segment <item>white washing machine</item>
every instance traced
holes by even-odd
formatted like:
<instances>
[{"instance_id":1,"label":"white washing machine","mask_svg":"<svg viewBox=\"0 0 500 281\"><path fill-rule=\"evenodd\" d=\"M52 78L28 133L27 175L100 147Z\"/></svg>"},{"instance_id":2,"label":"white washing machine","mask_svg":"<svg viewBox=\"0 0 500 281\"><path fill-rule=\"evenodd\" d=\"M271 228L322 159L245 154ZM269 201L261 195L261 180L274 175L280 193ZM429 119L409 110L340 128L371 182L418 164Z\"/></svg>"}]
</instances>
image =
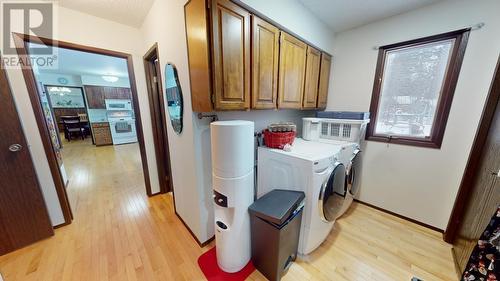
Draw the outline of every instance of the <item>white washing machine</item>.
<instances>
[{"instance_id":1,"label":"white washing machine","mask_svg":"<svg viewBox=\"0 0 500 281\"><path fill-rule=\"evenodd\" d=\"M300 233L299 254L308 254L318 247L326 238L331 230L335 220L343 211L345 199L347 195L346 172L347 167L352 166L350 162L353 154L359 148L356 143L341 142L334 144L306 141L297 137L290 152L264 147L258 147L258 175L257 198L274 189L283 189L304 191L306 195L306 201Z\"/></svg>"}]
</instances>

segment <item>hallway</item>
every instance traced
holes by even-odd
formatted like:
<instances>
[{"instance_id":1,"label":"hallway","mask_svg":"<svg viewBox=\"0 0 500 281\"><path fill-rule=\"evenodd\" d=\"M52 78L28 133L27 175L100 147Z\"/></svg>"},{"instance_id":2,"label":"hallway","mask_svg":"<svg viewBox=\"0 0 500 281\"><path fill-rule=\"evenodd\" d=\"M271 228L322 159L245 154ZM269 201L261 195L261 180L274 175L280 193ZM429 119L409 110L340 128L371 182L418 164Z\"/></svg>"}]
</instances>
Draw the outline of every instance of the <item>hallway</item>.
<instances>
[{"instance_id":1,"label":"hallway","mask_svg":"<svg viewBox=\"0 0 500 281\"><path fill-rule=\"evenodd\" d=\"M209 249L214 243L204 248L200 248L174 212L171 194L155 196L151 198L146 197L138 144L97 147L90 145L90 139L83 141L64 142L63 156L69 179L68 191L75 218L71 225L56 229L55 236L7 255L0 257L0 269L6 281L23 280L83 280L205 280L197 264L197 259L201 253ZM427 280L456 280L450 245L443 242L439 233L381 212L361 204L355 203L344 219L339 220L326 242L308 257L294 264L283 280L409 280L413 275ZM254 271L249 280L265 280L260 273Z\"/></svg>"}]
</instances>

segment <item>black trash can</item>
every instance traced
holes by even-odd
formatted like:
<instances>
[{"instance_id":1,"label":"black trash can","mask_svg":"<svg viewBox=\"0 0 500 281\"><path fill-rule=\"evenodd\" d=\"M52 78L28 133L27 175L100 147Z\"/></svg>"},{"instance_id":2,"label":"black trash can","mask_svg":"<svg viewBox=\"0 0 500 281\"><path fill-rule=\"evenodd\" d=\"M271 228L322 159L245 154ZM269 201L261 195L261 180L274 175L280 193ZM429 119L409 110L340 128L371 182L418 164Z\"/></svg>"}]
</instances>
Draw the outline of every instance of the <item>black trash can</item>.
<instances>
[{"instance_id":1,"label":"black trash can","mask_svg":"<svg viewBox=\"0 0 500 281\"><path fill-rule=\"evenodd\" d=\"M253 264L259 271L271 281L280 280L293 261L296 259L297 253L304 200L305 196L304 192L276 189L266 194L262 197L254 202L249 208L251 223L251 237L252 259Z\"/></svg>"}]
</instances>

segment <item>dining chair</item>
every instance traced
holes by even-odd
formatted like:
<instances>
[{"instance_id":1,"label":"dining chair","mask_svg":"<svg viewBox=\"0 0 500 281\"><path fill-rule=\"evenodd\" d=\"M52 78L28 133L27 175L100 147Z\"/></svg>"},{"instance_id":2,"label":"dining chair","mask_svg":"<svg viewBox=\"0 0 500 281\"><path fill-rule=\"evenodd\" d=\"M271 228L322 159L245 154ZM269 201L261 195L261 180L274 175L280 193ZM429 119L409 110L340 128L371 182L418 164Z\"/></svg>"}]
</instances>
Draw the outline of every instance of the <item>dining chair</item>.
<instances>
[{"instance_id":1,"label":"dining chair","mask_svg":"<svg viewBox=\"0 0 500 281\"><path fill-rule=\"evenodd\" d=\"M72 136L76 134L76 135L80 135L83 141L85 139L84 130L81 125L80 118L79 116L61 116L61 121L63 122L65 138L69 141L71 141Z\"/></svg>"}]
</instances>

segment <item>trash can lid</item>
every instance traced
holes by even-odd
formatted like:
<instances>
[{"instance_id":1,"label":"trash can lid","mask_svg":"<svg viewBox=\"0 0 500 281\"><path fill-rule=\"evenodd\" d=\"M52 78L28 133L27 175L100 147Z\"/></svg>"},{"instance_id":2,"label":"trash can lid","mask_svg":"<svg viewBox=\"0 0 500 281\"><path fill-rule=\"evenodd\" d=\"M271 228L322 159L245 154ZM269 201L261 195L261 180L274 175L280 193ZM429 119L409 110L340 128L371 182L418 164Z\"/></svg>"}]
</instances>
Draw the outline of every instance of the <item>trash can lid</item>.
<instances>
[{"instance_id":1,"label":"trash can lid","mask_svg":"<svg viewBox=\"0 0 500 281\"><path fill-rule=\"evenodd\" d=\"M278 225L282 224L293 214L305 197L304 192L287 190L275 189L258 199L249 207L249 211L251 214Z\"/></svg>"}]
</instances>

